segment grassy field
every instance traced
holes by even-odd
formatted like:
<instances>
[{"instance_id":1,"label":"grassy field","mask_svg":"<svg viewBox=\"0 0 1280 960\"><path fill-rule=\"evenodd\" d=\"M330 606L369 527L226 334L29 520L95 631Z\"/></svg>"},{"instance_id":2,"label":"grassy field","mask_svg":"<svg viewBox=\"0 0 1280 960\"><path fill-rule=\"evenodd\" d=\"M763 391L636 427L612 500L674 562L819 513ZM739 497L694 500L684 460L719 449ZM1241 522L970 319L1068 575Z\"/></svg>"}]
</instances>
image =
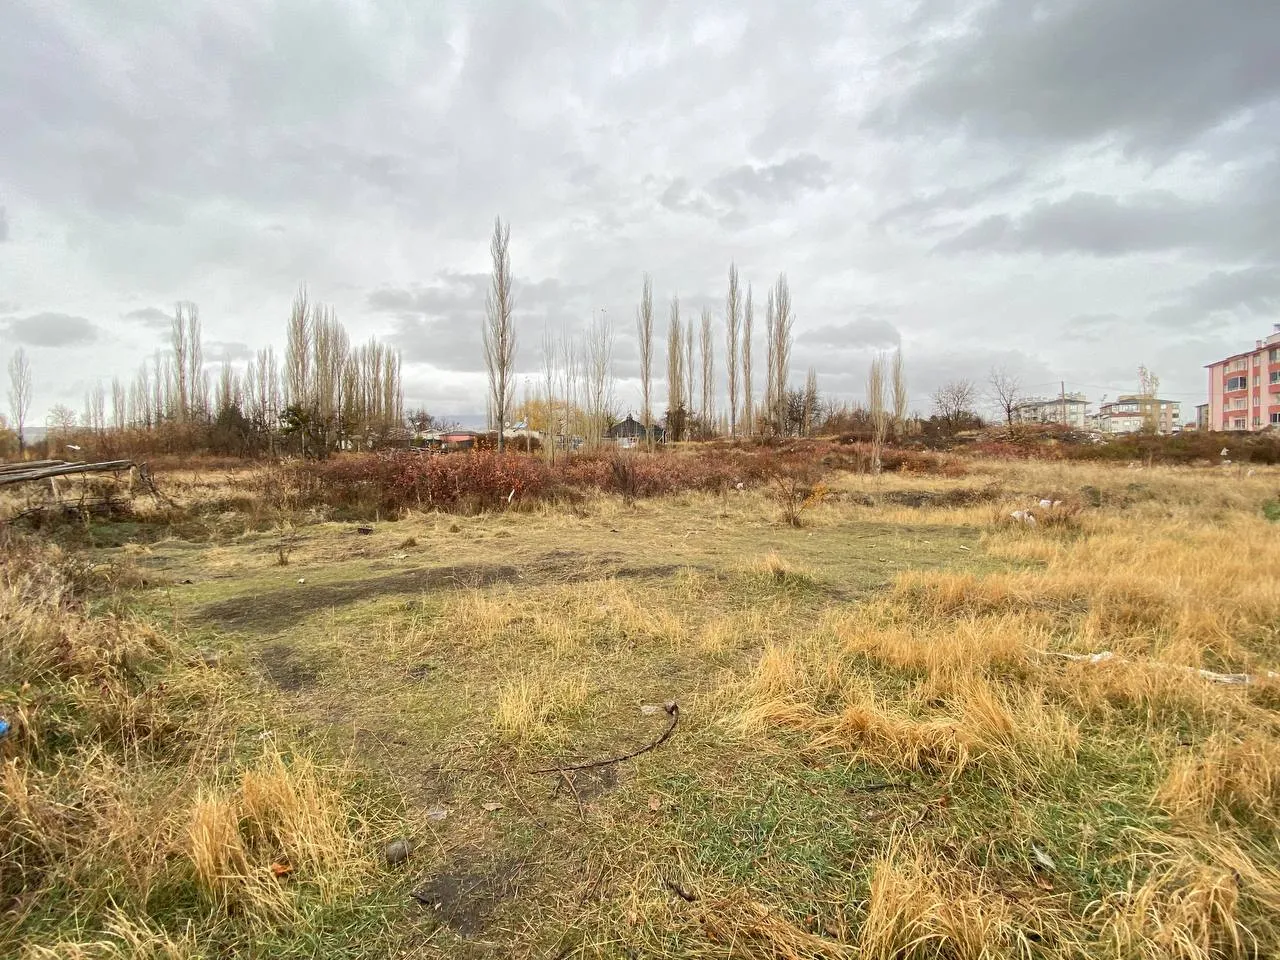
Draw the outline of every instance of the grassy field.
<instances>
[{"instance_id":1,"label":"grassy field","mask_svg":"<svg viewBox=\"0 0 1280 960\"><path fill-rule=\"evenodd\" d=\"M168 475L161 484L180 503L223 503L199 515L158 504L127 522L96 522L8 540L0 611L0 716L10 721L0 782L0 938L24 957L724 957L745 958L1262 957L1280 954L1280 678L1280 529L1274 523L1280 468L1146 468L986 461L959 477L829 474L826 497L787 525L767 487L626 501L612 497L475 516L418 514L360 529L318 513L283 515L255 503L245 475ZM676 723L667 740L635 758L579 770L539 771L632 753ZM1030 507L1035 525L1009 517Z\"/></svg>"}]
</instances>

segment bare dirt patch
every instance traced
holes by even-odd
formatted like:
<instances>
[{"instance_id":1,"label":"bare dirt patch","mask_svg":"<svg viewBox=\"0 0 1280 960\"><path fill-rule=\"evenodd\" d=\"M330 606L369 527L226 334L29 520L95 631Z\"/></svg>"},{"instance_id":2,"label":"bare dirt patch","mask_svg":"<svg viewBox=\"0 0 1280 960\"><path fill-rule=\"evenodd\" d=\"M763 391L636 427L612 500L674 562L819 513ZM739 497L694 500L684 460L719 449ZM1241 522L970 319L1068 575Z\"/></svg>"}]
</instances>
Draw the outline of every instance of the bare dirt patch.
<instances>
[{"instance_id":1,"label":"bare dirt patch","mask_svg":"<svg viewBox=\"0 0 1280 960\"><path fill-rule=\"evenodd\" d=\"M661 579L679 568L671 565L645 566L619 566L624 558L617 553L591 554L556 550L520 566L475 563L404 570L397 573L328 582L292 584L277 589L233 597L204 605L194 616L226 630L270 634L287 629L314 613L385 595L422 593L430 591L478 589L518 581L530 584L586 582L611 576L634 579Z\"/></svg>"},{"instance_id":2,"label":"bare dirt patch","mask_svg":"<svg viewBox=\"0 0 1280 960\"><path fill-rule=\"evenodd\" d=\"M464 852L455 857L450 865L415 888L412 895L426 909L433 912L437 921L464 936L473 936L484 931L491 916L505 902L513 896L521 865L520 861L508 858L496 858L474 851L469 855Z\"/></svg>"},{"instance_id":3,"label":"bare dirt patch","mask_svg":"<svg viewBox=\"0 0 1280 960\"><path fill-rule=\"evenodd\" d=\"M274 643L264 648L259 656L259 661L269 678L282 690L288 692L295 692L314 684L318 677L318 672L313 664L301 658L293 648L283 643Z\"/></svg>"},{"instance_id":4,"label":"bare dirt patch","mask_svg":"<svg viewBox=\"0 0 1280 960\"><path fill-rule=\"evenodd\" d=\"M427 590L480 588L517 579L520 574L516 567L481 564L472 564L418 569L382 576L324 583L291 585L281 589L234 597L209 604L199 610L197 616L225 629L265 633L276 632L295 624L316 611L349 604L360 600L388 594L422 592Z\"/></svg>"}]
</instances>

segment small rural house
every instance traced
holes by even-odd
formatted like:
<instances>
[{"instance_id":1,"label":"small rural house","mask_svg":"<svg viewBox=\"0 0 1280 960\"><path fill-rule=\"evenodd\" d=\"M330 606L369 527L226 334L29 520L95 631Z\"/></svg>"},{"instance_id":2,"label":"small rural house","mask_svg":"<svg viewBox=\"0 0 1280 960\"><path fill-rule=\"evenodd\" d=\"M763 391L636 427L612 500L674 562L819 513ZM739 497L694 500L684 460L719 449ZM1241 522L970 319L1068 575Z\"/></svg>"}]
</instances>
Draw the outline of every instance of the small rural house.
<instances>
[{"instance_id":1,"label":"small rural house","mask_svg":"<svg viewBox=\"0 0 1280 960\"><path fill-rule=\"evenodd\" d=\"M610 427L606 433L606 438L616 443L621 448L632 448L646 442L651 431L653 442L658 443L665 442L665 433L659 425L652 425L647 432L644 426L629 413L626 418Z\"/></svg>"}]
</instances>

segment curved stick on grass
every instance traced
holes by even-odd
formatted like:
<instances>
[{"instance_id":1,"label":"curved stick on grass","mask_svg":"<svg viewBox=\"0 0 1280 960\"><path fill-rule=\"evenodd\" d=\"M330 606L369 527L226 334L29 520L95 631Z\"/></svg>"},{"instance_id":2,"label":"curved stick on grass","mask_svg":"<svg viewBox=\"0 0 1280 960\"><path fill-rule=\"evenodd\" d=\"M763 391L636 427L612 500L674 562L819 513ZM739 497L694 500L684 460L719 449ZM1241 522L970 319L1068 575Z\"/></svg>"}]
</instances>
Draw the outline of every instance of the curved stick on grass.
<instances>
[{"instance_id":1,"label":"curved stick on grass","mask_svg":"<svg viewBox=\"0 0 1280 960\"><path fill-rule=\"evenodd\" d=\"M664 743L675 731L679 718L679 706L674 700L664 704L664 709L671 719L669 726L657 739L643 747L627 754L600 760L576 764L560 765L528 771L533 774L561 773L602 767L632 759L653 750Z\"/></svg>"}]
</instances>

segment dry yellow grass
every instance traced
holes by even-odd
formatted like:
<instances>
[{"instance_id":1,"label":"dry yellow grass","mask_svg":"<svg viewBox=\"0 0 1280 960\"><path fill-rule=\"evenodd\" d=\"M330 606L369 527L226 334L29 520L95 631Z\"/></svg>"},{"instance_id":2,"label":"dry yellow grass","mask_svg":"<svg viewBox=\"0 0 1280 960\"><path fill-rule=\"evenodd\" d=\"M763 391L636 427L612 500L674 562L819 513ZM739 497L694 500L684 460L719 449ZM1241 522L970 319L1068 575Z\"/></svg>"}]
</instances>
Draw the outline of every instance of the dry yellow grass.
<instances>
[{"instance_id":1,"label":"dry yellow grass","mask_svg":"<svg viewBox=\"0 0 1280 960\"><path fill-rule=\"evenodd\" d=\"M1207 819L1217 814L1228 814L1273 826L1280 822L1280 741L1255 731L1239 737L1223 733L1215 734L1197 750L1186 752L1171 763L1156 798L1158 803L1175 816L1192 819Z\"/></svg>"},{"instance_id":2,"label":"dry yellow grass","mask_svg":"<svg viewBox=\"0 0 1280 960\"><path fill-rule=\"evenodd\" d=\"M942 957L958 960L991 960L1034 956L1032 944L1026 937L1027 924L1015 914L1011 900L981 888L981 878L952 869L935 854L902 837L895 837L873 865L866 911L859 935L859 956L874 960L923 960ZM1037 931L1037 939L1043 940L1045 931Z\"/></svg>"},{"instance_id":3,"label":"dry yellow grass","mask_svg":"<svg viewBox=\"0 0 1280 960\"><path fill-rule=\"evenodd\" d=\"M565 664L561 669L532 674L521 672L502 682L497 690L493 714L493 727L504 738L517 742L546 739L565 732L561 723L586 702L589 688L586 674Z\"/></svg>"},{"instance_id":4,"label":"dry yellow grass","mask_svg":"<svg viewBox=\"0 0 1280 960\"><path fill-rule=\"evenodd\" d=\"M977 464L975 477L836 477L831 500L807 512L803 531L783 527L764 493L695 494L629 505L612 499L469 518L420 515L356 538L347 525L236 513L206 520L225 539L187 560L233 576L274 577L270 591L358 571L373 583L446 558L461 582L417 596L369 597L245 643L291 642L338 661L303 691L279 696L340 741L355 723L383 716L388 736L366 761L439 774L449 818L430 826L438 849L420 855L424 874L449 869L468 882L487 856L538 867L521 875L502 928L471 936L496 954L554 956L563 951L531 931L581 936L580 955L794 958L1170 957L1219 960L1280 954L1280 869L1274 843L1280 794L1280 680L1263 678L1280 657L1280 540L1259 515L1280 474L1029 464ZM120 617L86 618L70 604L72 583L9 582L0 612L17 630L17 648L57 703L0 690L15 752L0 770L0 852L40 886L96 885L120 905L110 922L27 949L29 957L197 956L199 940L173 921L143 922L148 895L188 884L202 897L203 923L264 936L305 927L312 904L390 886L369 869L371 833L335 773L287 749L246 761L234 742L247 703L164 631ZM684 720L670 743L616 769L614 786L540 796L515 768L569 744L586 759L646 741L654 724L635 709L667 695L679 696ZM243 534L249 522L296 523L288 572L275 569L275 534ZM1030 528L1007 518L1042 497L1070 500L1060 517ZM190 495L241 496L240 480L190 477ZM674 859L702 898L688 904L655 868ZM1263 676L1240 687L1208 682L1196 667ZM132 680L155 669L164 675L164 692L141 698ZM905 506L904 492L950 493L949 506ZM460 945L433 928L421 940L445 955ZM507 570L483 588L465 585L470 570ZM1094 663L1052 656L1106 651L1116 656ZM904 565L886 544L915 550ZM590 563L604 560L610 573L590 578ZM475 814L498 797L500 815ZM432 749L414 752L423 729Z\"/></svg>"}]
</instances>

